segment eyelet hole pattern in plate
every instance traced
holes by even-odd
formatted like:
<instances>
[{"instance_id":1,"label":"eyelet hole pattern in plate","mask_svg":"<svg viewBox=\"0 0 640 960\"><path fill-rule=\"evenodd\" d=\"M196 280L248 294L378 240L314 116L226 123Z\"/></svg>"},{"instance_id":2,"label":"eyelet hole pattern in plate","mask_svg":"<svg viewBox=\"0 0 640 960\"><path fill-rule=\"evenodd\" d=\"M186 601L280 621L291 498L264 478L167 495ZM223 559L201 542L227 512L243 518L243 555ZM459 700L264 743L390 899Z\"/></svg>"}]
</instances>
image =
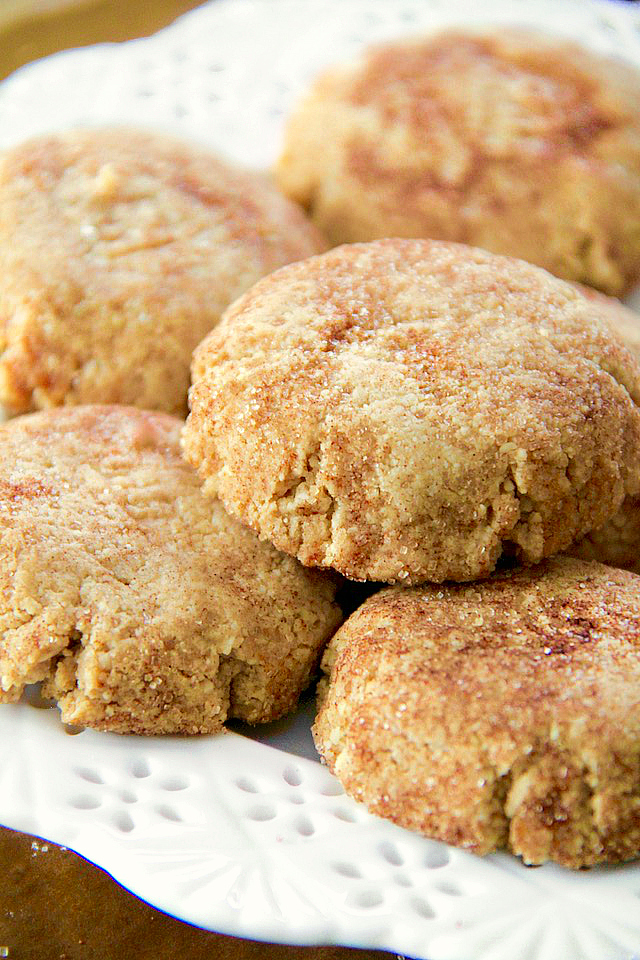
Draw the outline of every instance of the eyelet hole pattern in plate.
<instances>
[{"instance_id":1,"label":"eyelet hole pattern in plate","mask_svg":"<svg viewBox=\"0 0 640 960\"><path fill-rule=\"evenodd\" d=\"M83 794L75 797L70 801L70 805L77 810L95 810L100 807L102 802L100 798L95 796Z\"/></svg>"},{"instance_id":2,"label":"eyelet hole pattern in plate","mask_svg":"<svg viewBox=\"0 0 640 960\"><path fill-rule=\"evenodd\" d=\"M76 775L81 779L90 783L98 785L102 785L104 781L98 772L90 768L82 767L75 770Z\"/></svg>"},{"instance_id":3,"label":"eyelet hole pattern in plate","mask_svg":"<svg viewBox=\"0 0 640 960\"><path fill-rule=\"evenodd\" d=\"M267 803L263 803L250 808L246 815L248 819L258 822L263 822L272 820L277 816L277 811L274 804Z\"/></svg>"},{"instance_id":4,"label":"eyelet hole pattern in plate","mask_svg":"<svg viewBox=\"0 0 640 960\"><path fill-rule=\"evenodd\" d=\"M337 819L345 823L349 823L351 824L356 823L358 818L354 812L348 809L342 807L337 809L333 810L333 816Z\"/></svg>"},{"instance_id":5,"label":"eyelet hole pattern in plate","mask_svg":"<svg viewBox=\"0 0 640 960\"><path fill-rule=\"evenodd\" d=\"M339 862L332 865L335 872L341 876L351 879L361 879L363 875L360 869L351 863L345 863Z\"/></svg>"},{"instance_id":6,"label":"eyelet hole pattern in plate","mask_svg":"<svg viewBox=\"0 0 640 960\"><path fill-rule=\"evenodd\" d=\"M406 874L402 873L394 874L394 881L398 886L407 888L413 885L411 880Z\"/></svg>"},{"instance_id":7,"label":"eyelet hole pattern in plate","mask_svg":"<svg viewBox=\"0 0 640 960\"><path fill-rule=\"evenodd\" d=\"M126 834L132 832L135 826L133 819L127 812L119 812L114 815L112 822L115 828L122 833Z\"/></svg>"},{"instance_id":8,"label":"eyelet hole pattern in plate","mask_svg":"<svg viewBox=\"0 0 640 960\"><path fill-rule=\"evenodd\" d=\"M417 897L411 898L410 903L414 911L421 917L429 920L435 918L436 914L427 901Z\"/></svg>"},{"instance_id":9,"label":"eyelet hole pattern in plate","mask_svg":"<svg viewBox=\"0 0 640 960\"><path fill-rule=\"evenodd\" d=\"M189 781L186 777L172 776L173 777L166 778L160 781L160 785L161 789L171 792L183 791L189 787Z\"/></svg>"},{"instance_id":10,"label":"eyelet hole pattern in plate","mask_svg":"<svg viewBox=\"0 0 640 960\"><path fill-rule=\"evenodd\" d=\"M448 896L457 897L462 896L463 892L458 885L453 882L439 882L434 889Z\"/></svg>"},{"instance_id":11,"label":"eyelet hole pattern in plate","mask_svg":"<svg viewBox=\"0 0 640 960\"><path fill-rule=\"evenodd\" d=\"M340 784L337 780L326 782L326 784L320 789L321 796L340 796L344 795L344 791Z\"/></svg>"},{"instance_id":12,"label":"eyelet hole pattern in plate","mask_svg":"<svg viewBox=\"0 0 640 960\"><path fill-rule=\"evenodd\" d=\"M148 778L151 774L151 769L148 761L144 758L137 758L131 762L130 771L131 776L139 780Z\"/></svg>"},{"instance_id":13,"label":"eyelet hole pattern in plate","mask_svg":"<svg viewBox=\"0 0 640 960\"><path fill-rule=\"evenodd\" d=\"M379 850L380 853L386 861L388 863L395 867L404 866L404 859L403 857L395 845L389 842L385 842L380 845Z\"/></svg>"},{"instance_id":14,"label":"eyelet hole pattern in plate","mask_svg":"<svg viewBox=\"0 0 640 960\"><path fill-rule=\"evenodd\" d=\"M349 894L346 901L349 906L369 910L381 906L384 902L384 897L380 891L372 889L365 889Z\"/></svg>"},{"instance_id":15,"label":"eyelet hole pattern in plate","mask_svg":"<svg viewBox=\"0 0 640 960\"><path fill-rule=\"evenodd\" d=\"M424 865L430 869L438 869L443 867L450 863L451 855L445 846L429 840L429 844L424 861Z\"/></svg>"},{"instance_id":16,"label":"eyelet hole pattern in plate","mask_svg":"<svg viewBox=\"0 0 640 960\"><path fill-rule=\"evenodd\" d=\"M302 775L298 767L286 767L283 773L283 779L289 786L296 787L301 785L302 781Z\"/></svg>"},{"instance_id":17,"label":"eyelet hole pattern in plate","mask_svg":"<svg viewBox=\"0 0 640 960\"><path fill-rule=\"evenodd\" d=\"M256 794L260 792L260 788L252 780L247 777L240 777L234 782L237 788L245 793Z\"/></svg>"},{"instance_id":18,"label":"eyelet hole pattern in plate","mask_svg":"<svg viewBox=\"0 0 640 960\"><path fill-rule=\"evenodd\" d=\"M295 829L301 837L308 838L314 835L315 831L314 825L308 816L303 815L296 818L294 822Z\"/></svg>"},{"instance_id":19,"label":"eyelet hole pattern in plate","mask_svg":"<svg viewBox=\"0 0 640 960\"><path fill-rule=\"evenodd\" d=\"M156 807L156 812L164 819L176 823L181 823L183 819L179 812L172 807L167 805L163 805Z\"/></svg>"}]
</instances>

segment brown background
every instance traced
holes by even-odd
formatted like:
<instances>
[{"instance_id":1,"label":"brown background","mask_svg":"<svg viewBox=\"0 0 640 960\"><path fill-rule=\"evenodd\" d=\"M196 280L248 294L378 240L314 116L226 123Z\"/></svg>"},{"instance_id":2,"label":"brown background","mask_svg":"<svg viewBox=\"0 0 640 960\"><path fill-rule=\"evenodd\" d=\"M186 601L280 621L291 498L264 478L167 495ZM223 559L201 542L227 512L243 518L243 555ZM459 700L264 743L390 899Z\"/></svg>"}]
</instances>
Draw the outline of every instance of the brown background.
<instances>
[{"instance_id":1,"label":"brown background","mask_svg":"<svg viewBox=\"0 0 640 960\"><path fill-rule=\"evenodd\" d=\"M271 945L217 935L184 924L157 911L119 887L110 876L71 852L23 834L0 828L0 956L5 956L1 948L7 947L9 960L298 960L392 960L392 955L374 951L353 951L338 947L309 948Z\"/></svg>"},{"instance_id":2,"label":"brown background","mask_svg":"<svg viewBox=\"0 0 640 960\"><path fill-rule=\"evenodd\" d=\"M0 956L15 960L174 960L334 960L391 960L392 955L373 951L352 951L337 947L302 948L277 946L226 937L196 929L160 913L119 887L110 876L68 850L0 827ZM5 77L22 64L61 49L97 42L121 40L147 35L173 21L178 15L198 5L194 0L0 0L0 77Z\"/></svg>"},{"instance_id":3,"label":"brown background","mask_svg":"<svg viewBox=\"0 0 640 960\"><path fill-rule=\"evenodd\" d=\"M99 42L116 41L148 35L172 22L177 16L199 5L195 0L0 0L0 77L4 77L21 65L61 49Z\"/></svg>"}]
</instances>

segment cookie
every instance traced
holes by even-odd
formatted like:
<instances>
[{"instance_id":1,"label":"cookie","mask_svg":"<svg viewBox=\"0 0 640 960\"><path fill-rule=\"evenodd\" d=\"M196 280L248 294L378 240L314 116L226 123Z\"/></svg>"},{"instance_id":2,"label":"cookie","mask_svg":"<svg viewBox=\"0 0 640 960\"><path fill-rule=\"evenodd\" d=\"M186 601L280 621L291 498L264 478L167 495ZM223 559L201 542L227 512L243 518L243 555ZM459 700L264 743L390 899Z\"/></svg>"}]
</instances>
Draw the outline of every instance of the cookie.
<instances>
[{"instance_id":1,"label":"cookie","mask_svg":"<svg viewBox=\"0 0 640 960\"><path fill-rule=\"evenodd\" d=\"M604 526L592 531L567 551L575 556L625 568L640 574L640 497L628 496L623 502L619 510ZM583 289L587 296L596 298L605 315L616 332L636 358L640 361L640 317L617 300Z\"/></svg>"},{"instance_id":2,"label":"cookie","mask_svg":"<svg viewBox=\"0 0 640 960\"><path fill-rule=\"evenodd\" d=\"M618 295L640 278L640 74L628 64L534 32L502 27L499 33L448 32L373 48L356 63L335 69L320 78L290 119L276 174L284 192L304 205L334 244L394 236L435 238L463 242L533 262L564 278L589 284Z\"/></svg>"},{"instance_id":3,"label":"cookie","mask_svg":"<svg viewBox=\"0 0 640 960\"><path fill-rule=\"evenodd\" d=\"M308 566L332 567L352 579L406 582L469 580L488 575L503 553L532 563L563 548L616 513L626 493L636 496L640 479L640 367L616 337L596 306L570 285L531 265L456 244L400 239L345 246L275 272L238 300L194 354L191 412L184 431L185 453L199 471L207 494L220 497L232 514Z\"/></svg>"},{"instance_id":4,"label":"cookie","mask_svg":"<svg viewBox=\"0 0 640 960\"><path fill-rule=\"evenodd\" d=\"M17 699L25 685L44 680L44 693L58 700L64 722L124 733L148 734L216 732L230 716L256 723L276 718L292 709L315 668L323 646L339 622L334 579L306 569L264 543L201 495L196 476L179 455L180 421L170 415L117 406L78 406L39 412L0 425L1 472L0 477L0 699Z\"/></svg>"},{"instance_id":5,"label":"cookie","mask_svg":"<svg viewBox=\"0 0 640 960\"><path fill-rule=\"evenodd\" d=\"M333 637L322 664L329 677L321 683L321 707L313 730L318 749L347 792L377 814L420 833L483 854L506 847L532 865L551 860L575 868L640 856L640 579L635 574L562 556L537 567L504 572L477 584L384 589L365 602Z\"/></svg>"},{"instance_id":6,"label":"cookie","mask_svg":"<svg viewBox=\"0 0 640 960\"><path fill-rule=\"evenodd\" d=\"M286 263L320 251L325 245L301 211L258 174L237 170L203 150L157 134L129 129L89 129L38 137L0 156L0 402L12 414L59 405L99 402L129 404L185 415L191 353L197 343L218 321L224 309L259 278Z\"/></svg>"},{"instance_id":7,"label":"cookie","mask_svg":"<svg viewBox=\"0 0 640 960\"><path fill-rule=\"evenodd\" d=\"M577 289L597 307L636 358L640 358L640 316L636 312L614 297L608 296L594 289L578 284Z\"/></svg>"}]
</instances>

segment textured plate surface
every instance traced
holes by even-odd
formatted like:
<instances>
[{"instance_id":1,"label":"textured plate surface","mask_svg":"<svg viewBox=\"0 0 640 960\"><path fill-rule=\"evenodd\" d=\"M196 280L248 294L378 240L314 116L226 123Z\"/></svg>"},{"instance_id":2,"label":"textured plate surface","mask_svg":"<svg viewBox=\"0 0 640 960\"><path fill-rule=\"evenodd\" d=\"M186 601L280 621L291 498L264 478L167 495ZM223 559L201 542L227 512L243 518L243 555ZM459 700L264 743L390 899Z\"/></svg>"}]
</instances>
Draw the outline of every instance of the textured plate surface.
<instances>
[{"instance_id":1,"label":"textured plate surface","mask_svg":"<svg viewBox=\"0 0 640 960\"><path fill-rule=\"evenodd\" d=\"M373 817L344 795L337 781L317 761L309 733L313 707L310 700L295 718L250 738L239 733L197 739L120 737L88 731L69 736L54 709L39 709L33 699L0 708L0 823L67 845L109 871L120 882L162 910L204 927L243 936L293 943L338 943L382 948L430 960L616 960L640 956L640 863L575 873L553 866L529 870L507 854L481 858L416 836ZM451 24L527 23L578 39L600 51L627 56L640 67L640 10L614 3L591 4L583 0L457 0L215 0L151 39L62 53L21 70L0 87L0 147L33 134L80 124L130 122L168 130L210 145L248 166L268 167L277 154L284 116L315 74L327 64L349 58L369 42Z\"/></svg>"}]
</instances>

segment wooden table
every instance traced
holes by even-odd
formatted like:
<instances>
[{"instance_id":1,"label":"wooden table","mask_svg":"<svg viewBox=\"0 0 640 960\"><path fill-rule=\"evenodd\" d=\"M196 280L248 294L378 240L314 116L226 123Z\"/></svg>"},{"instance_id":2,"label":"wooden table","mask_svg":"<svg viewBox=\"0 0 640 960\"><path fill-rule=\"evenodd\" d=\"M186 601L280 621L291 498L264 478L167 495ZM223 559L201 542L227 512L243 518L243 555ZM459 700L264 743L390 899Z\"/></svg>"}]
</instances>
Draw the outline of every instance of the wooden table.
<instances>
[{"instance_id":1,"label":"wooden table","mask_svg":"<svg viewBox=\"0 0 640 960\"><path fill-rule=\"evenodd\" d=\"M117 41L148 35L169 24L179 15L199 5L198 0L0 0L0 78L4 77L23 64L45 56L58 50L100 42Z\"/></svg>"},{"instance_id":2,"label":"wooden table","mask_svg":"<svg viewBox=\"0 0 640 960\"><path fill-rule=\"evenodd\" d=\"M232 938L193 928L163 914L122 889L110 876L67 849L0 827L0 957L12 960L199 960L356 960L391 959L393 955L372 951L353 951L335 947L313 948L285 947ZM122 40L148 35L173 21L177 16L199 4L193 0L0 0L0 77L4 77L23 64L58 50L97 42Z\"/></svg>"},{"instance_id":3,"label":"wooden table","mask_svg":"<svg viewBox=\"0 0 640 960\"><path fill-rule=\"evenodd\" d=\"M354 951L336 947L309 948L276 946L218 935L189 926L161 913L119 887L109 875L67 850L26 835L0 828L0 956L15 960L175 960L335 960L392 960L392 955L374 951Z\"/></svg>"}]
</instances>

